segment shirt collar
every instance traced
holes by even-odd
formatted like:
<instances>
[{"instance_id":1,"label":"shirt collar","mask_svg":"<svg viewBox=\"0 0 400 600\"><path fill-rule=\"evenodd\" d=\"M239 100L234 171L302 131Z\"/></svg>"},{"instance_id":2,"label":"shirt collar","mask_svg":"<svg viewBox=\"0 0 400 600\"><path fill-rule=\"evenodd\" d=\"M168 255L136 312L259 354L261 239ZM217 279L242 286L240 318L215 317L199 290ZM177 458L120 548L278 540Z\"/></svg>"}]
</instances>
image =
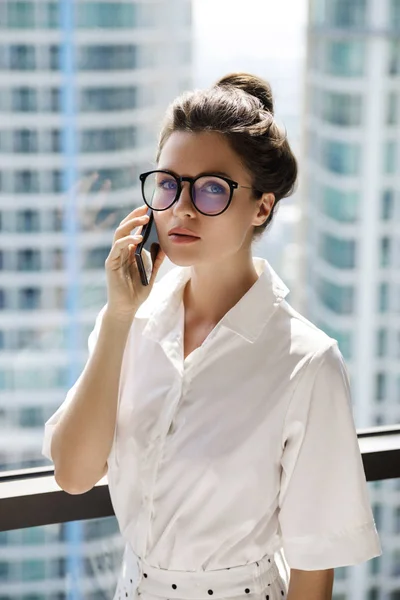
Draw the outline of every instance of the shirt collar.
<instances>
[{"instance_id":1,"label":"shirt collar","mask_svg":"<svg viewBox=\"0 0 400 600\"><path fill-rule=\"evenodd\" d=\"M253 257L253 262L257 271L259 278L240 300L226 314L220 321L220 325L231 330L251 343L255 341L280 303L290 291L265 258ZM148 298L137 311L135 318L149 319L142 333L159 342L171 329L172 322L178 314L182 302L183 288L190 278L191 272L191 267L176 267L169 272L158 282L154 286Z\"/></svg>"}]
</instances>

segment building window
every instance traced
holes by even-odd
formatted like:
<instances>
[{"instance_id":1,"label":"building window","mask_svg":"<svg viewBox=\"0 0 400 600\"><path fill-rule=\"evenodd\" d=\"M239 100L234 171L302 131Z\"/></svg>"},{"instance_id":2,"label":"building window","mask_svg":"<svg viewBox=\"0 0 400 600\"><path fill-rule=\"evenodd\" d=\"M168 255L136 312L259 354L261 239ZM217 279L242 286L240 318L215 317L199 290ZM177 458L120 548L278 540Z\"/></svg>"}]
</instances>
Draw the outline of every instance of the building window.
<instances>
[{"instance_id":1,"label":"building window","mask_svg":"<svg viewBox=\"0 0 400 600\"><path fill-rule=\"evenodd\" d=\"M4 561L0 561L0 581L5 582L10 580L11 576L11 563Z\"/></svg>"},{"instance_id":2,"label":"building window","mask_svg":"<svg viewBox=\"0 0 400 600\"><path fill-rule=\"evenodd\" d=\"M392 220L394 213L394 190L385 190L382 195L381 200L382 200L381 205L381 220Z\"/></svg>"},{"instance_id":3,"label":"building window","mask_svg":"<svg viewBox=\"0 0 400 600\"><path fill-rule=\"evenodd\" d=\"M342 269L355 269L355 262L356 242L352 239L348 239L338 238L329 234L322 233L320 237L320 251L324 260L335 267Z\"/></svg>"},{"instance_id":4,"label":"building window","mask_svg":"<svg viewBox=\"0 0 400 600\"><path fill-rule=\"evenodd\" d=\"M400 0L390 0L390 12L389 23L392 28L396 30L400 30Z\"/></svg>"},{"instance_id":5,"label":"building window","mask_svg":"<svg viewBox=\"0 0 400 600\"><path fill-rule=\"evenodd\" d=\"M0 289L0 310L4 310L7 308L6 305L6 295L5 290L1 289Z\"/></svg>"},{"instance_id":6,"label":"building window","mask_svg":"<svg viewBox=\"0 0 400 600\"><path fill-rule=\"evenodd\" d=\"M388 330L385 328L380 328L377 332L377 356L379 357L383 357L387 356L388 348Z\"/></svg>"},{"instance_id":7,"label":"building window","mask_svg":"<svg viewBox=\"0 0 400 600\"><path fill-rule=\"evenodd\" d=\"M113 88L105 87L99 88L86 88L81 91L81 97L80 104L82 112L108 111L112 111L132 109L137 107L137 89L134 87Z\"/></svg>"},{"instance_id":8,"label":"building window","mask_svg":"<svg viewBox=\"0 0 400 600\"><path fill-rule=\"evenodd\" d=\"M81 46L79 50L78 59L79 70L129 70L137 68L137 48L135 45L128 44L124 45L103 45Z\"/></svg>"},{"instance_id":9,"label":"building window","mask_svg":"<svg viewBox=\"0 0 400 600\"><path fill-rule=\"evenodd\" d=\"M38 232L40 228L39 216L39 212L31 209L16 212L16 227L18 232Z\"/></svg>"},{"instance_id":10,"label":"building window","mask_svg":"<svg viewBox=\"0 0 400 600\"><path fill-rule=\"evenodd\" d=\"M19 308L23 310L36 310L40 308L41 290L38 288L23 288L19 290Z\"/></svg>"},{"instance_id":11,"label":"building window","mask_svg":"<svg viewBox=\"0 0 400 600\"><path fill-rule=\"evenodd\" d=\"M387 376L386 372L378 372L375 376L375 398L377 401L381 401L385 399L386 398L387 390Z\"/></svg>"},{"instance_id":12,"label":"building window","mask_svg":"<svg viewBox=\"0 0 400 600\"><path fill-rule=\"evenodd\" d=\"M35 3L24 1L14 1L7 1L7 26L11 29L33 29L35 26Z\"/></svg>"},{"instance_id":13,"label":"building window","mask_svg":"<svg viewBox=\"0 0 400 600\"><path fill-rule=\"evenodd\" d=\"M44 92L43 97L44 102L43 103L43 110L47 112L60 112L61 108L61 92L59 88L46 88L42 91Z\"/></svg>"},{"instance_id":14,"label":"building window","mask_svg":"<svg viewBox=\"0 0 400 600\"><path fill-rule=\"evenodd\" d=\"M400 75L400 40L391 40L388 42L389 46L389 56L388 71L390 75Z\"/></svg>"},{"instance_id":15,"label":"building window","mask_svg":"<svg viewBox=\"0 0 400 600\"><path fill-rule=\"evenodd\" d=\"M356 175L359 173L360 165L360 146L357 144L353 144L332 140L325 140L322 146L323 148L323 155L322 153L323 164L329 171L340 174L347 175Z\"/></svg>"},{"instance_id":16,"label":"building window","mask_svg":"<svg viewBox=\"0 0 400 600\"><path fill-rule=\"evenodd\" d=\"M61 193L63 190L64 174L62 170L56 170L56 169L51 171L51 188L50 192L53 193Z\"/></svg>"},{"instance_id":17,"label":"building window","mask_svg":"<svg viewBox=\"0 0 400 600\"><path fill-rule=\"evenodd\" d=\"M35 89L27 87L22 88L14 88L11 90L11 94L12 112L37 112L37 93Z\"/></svg>"},{"instance_id":18,"label":"building window","mask_svg":"<svg viewBox=\"0 0 400 600\"><path fill-rule=\"evenodd\" d=\"M23 129L14 131L14 153L38 153L38 136L37 131L28 129Z\"/></svg>"},{"instance_id":19,"label":"building window","mask_svg":"<svg viewBox=\"0 0 400 600\"><path fill-rule=\"evenodd\" d=\"M63 210L61 209L56 209L52 211L51 212L51 230L55 232L58 232L63 230Z\"/></svg>"},{"instance_id":20,"label":"building window","mask_svg":"<svg viewBox=\"0 0 400 600\"><path fill-rule=\"evenodd\" d=\"M126 128L102 129L85 130L81 132L81 141L80 139L81 152L105 152L133 148L135 145L135 127L124 127Z\"/></svg>"},{"instance_id":21,"label":"building window","mask_svg":"<svg viewBox=\"0 0 400 600\"><path fill-rule=\"evenodd\" d=\"M16 349L20 350L27 348L40 348L39 341L39 335L37 330L31 329L16 330Z\"/></svg>"},{"instance_id":22,"label":"building window","mask_svg":"<svg viewBox=\"0 0 400 600\"><path fill-rule=\"evenodd\" d=\"M41 266L41 262L40 251L31 249L26 249L24 250L19 250L17 253L17 269L20 271L36 271L40 270Z\"/></svg>"},{"instance_id":23,"label":"building window","mask_svg":"<svg viewBox=\"0 0 400 600\"><path fill-rule=\"evenodd\" d=\"M328 20L329 18L328 24L337 27L345 28L364 27L366 23L366 0L353 0L350 2L347 0L336 0L333 2L327 2Z\"/></svg>"},{"instance_id":24,"label":"building window","mask_svg":"<svg viewBox=\"0 0 400 600\"><path fill-rule=\"evenodd\" d=\"M394 534L400 534L400 507L398 506L397 505L394 509Z\"/></svg>"},{"instance_id":25,"label":"building window","mask_svg":"<svg viewBox=\"0 0 400 600\"><path fill-rule=\"evenodd\" d=\"M400 550L398 549L394 549L393 551L392 566L391 574L395 577L399 577L400 575Z\"/></svg>"},{"instance_id":26,"label":"building window","mask_svg":"<svg viewBox=\"0 0 400 600\"><path fill-rule=\"evenodd\" d=\"M35 193L39 192L39 180L37 172L33 171L23 170L25 171L16 171L14 177L14 188L16 193Z\"/></svg>"},{"instance_id":27,"label":"building window","mask_svg":"<svg viewBox=\"0 0 400 600\"><path fill-rule=\"evenodd\" d=\"M36 67L35 46L31 45L10 45L10 70L34 70Z\"/></svg>"},{"instance_id":28,"label":"building window","mask_svg":"<svg viewBox=\"0 0 400 600\"><path fill-rule=\"evenodd\" d=\"M358 221L359 203L359 193L356 191L345 191L336 189L326 186L324 186L322 190L321 201L322 199L322 212L331 218L341 222L347 222L351 223Z\"/></svg>"},{"instance_id":29,"label":"building window","mask_svg":"<svg viewBox=\"0 0 400 600\"><path fill-rule=\"evenodd\" d=\"M396 163L397 145L395 141L391 140L386 142L385 141L384 152L384 174L396 174Z\"/></svg>"},{"instance_id":30,"label":"building window","mask_svg":"<svg viewBox=\"0 0 400 600\"><path fill-rule=\"evenodd\" d=\"M64 269L65 266L64 261L65 257L64 254L64 250L60 249L55 249L51 252L50 257L50 269L56 270L60 270Z\"/></svg>"},{"instance_id":31,"label":"building window","mask_svg":"<svg viewBox=\"0 0 400 600\"><path fill-rule=\"evenodd\" d=\"M77 27L82 28L131 28L135 26L137 22L137 15L136 13L137 7L136 3L116 2L87 2L77 3Z\"/></svg>"},{"instance_id":32,"label":"building window","mask_svg":"<svg viewBox=\"0 0 400 600\"><path fill-rule=\"evenodd\" d=\"M91 191L93 192L100 191L106 180L110 181L112 190L124 189L132 187L136 184L137 186L138 180L137 171L136 167L125 167L127 168L101 169L98 170L98 178L92 186ZM87 177L91 175L92 171L82 173L82 177Z\"/></svg>"},{"instance_id":33,"label":"building window","mask_svg":"<svg viewBox=\"0 0 400 600\"><path fill-rule=\"evenodd\" d=\"M332 92L325 91L322 96L320 105L321 109L321 117L326 121L336 125L345 126L360 126L362 122L362 96L360 95Z\"/></svg>"},{"instance_id":34,"label":"building window","mask_svg":"<svg viewBox=\"0 0 400 600\"><path fill-rule=\"evenodd\" d=\"M391 238L387 236L380 238L380 266L383 267L389 267L391 262Z\"/></svg>"},{"instance_id":35,"label":"building window","mask_svg":"<svg viewBox=\"0 0 400 600\"><path fill-rule=\"evenodd\" d=\"M379 600L380 596L380 593L378 588L374 587L368 590L368 593L367 600Z\"/></svg>"},{"instance_id":36,"label":"building window","mask_svg":"<svg viewBox=\"0 0 400 600\"><path fill-rule=\"evenodd\" d=\"M52 1L48 2L42 2L42 11L43 19L41 23L41 27L52 29L57 29L60 25L60 3Z\"/></svg>"},{"instance_id":37,"label":"building window","mask_svg":"<svg viewBox=\"0 0 400 600\"><path fill-rule=\"evenodd\" d=\"M39 191L39 182L38 173L33 171L29 171L19 171L15 172L15 182L14 187L16 193L35 193Z\"/></svg>"},{"instance_id":38,"label":"building window","mask_svg":"<svg viewBox=\"0 0 400 600\"><path fill-rule=\"evenodd\" d=\"M57 45L51 45L49 48L49 66L50 70L54 70L56 71L60 69L60 47Z\"/></svg>"},{"instance_id":39,"label":"building window","mask_svg":"<svg viewBox=\"0 0 400 600\"><path fill-rule=\"evenodd\" d=\"M106 260L110 252L110 246L104 247L98 247L87 251L85 263L85 268L90 269L100 269L104 267L105 260Z\"/></svg>"},{"instance_id":40,"label":"building window","mask_svg":"<svg viewBox=\"0 0 400 600\"><path fill-rule=\"evenodd\" d=\"M387 102L386 125L396 125L398 122L399 97L397 93L393 91L390 91L387 97Z\"/></svg>"},{"instance_id":41,"label":"building window","mask_svg":"<svg viewBox=\"0 0 400 600\"><path fill-rule=\"evenodd\" d=\"M346 285L337 285L323 278L319 278L317 282L317 293L322 303L332 311L338 314L352 314L354 310L354 287Z\"/></svg>"},{"instance_id":42,"label":"building window","mask_svg":"<svg viewBox=\"0 0 400 600\"><path fill-rule=\"evenodd\" d=\"M50 136L49 143L50 148L50 152L54 153L58 153L62 152L62 143L61 130L57 129L54 129L49 132Z\"/></svg>"},{"instance_id":43,"label":"building window","mask_svg":"<svg viewBox=\"0 0 400 600\"><path fill-rule=\"evenodd\" d=\"M388 312L389 308L389 294L390 290L389 283L387 282L381 282L379 286L379 301L378 299L379 311L380 313L384 313Z\"/></svg>"},{"instance_id":44,"label":"building window","mask_svg":"<svg viewBox=\"0 0 400 600\"><path fill-rule=\"evenodd\" d=\"M28 560L21 560L21 581L30 581L45 580L46 576L46 571L45 567L47 562L43 559L39 560L32 559Z\"/></svg>"},{"instance_id":45,"label":"building window","mask_svg":"<svg viewBox=\"0 0 400 600\"><path fill-rule=\"evenodd\" d=\"M365 45L364 41L360 40L343 41L325 40L325 58L323 70L328 74L340 77L359 77L363 76L365 68Z\"/></svg>"},{"instance_id":46,"label":"building window","mask_svg":"<svg viewBox=\"0 0 400 600\"><path fill-rule=\"evenodd\" d=\"M20 409L19 414L19 426L29 428L34 427L42 427L44 421L42 407L32 407L24 407Z\"/></svg>"}]
</instances>

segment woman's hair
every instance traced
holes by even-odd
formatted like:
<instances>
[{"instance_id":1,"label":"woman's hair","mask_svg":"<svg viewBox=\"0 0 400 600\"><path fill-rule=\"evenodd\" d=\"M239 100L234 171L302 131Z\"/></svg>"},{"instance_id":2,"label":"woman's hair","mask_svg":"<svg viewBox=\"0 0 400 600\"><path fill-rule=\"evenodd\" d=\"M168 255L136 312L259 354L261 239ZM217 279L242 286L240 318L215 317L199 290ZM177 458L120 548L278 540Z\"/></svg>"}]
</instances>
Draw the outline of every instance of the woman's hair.
<instances>
[{"instance_id":1,"label":"woman's hair","mask_svg":"<svg viewBox=\"0 0 400 600\"><path fill-rule=\"evenodd\" d=\"M262 225L255 227L254 238L259 237L273 219L276 206L281 199L293 194L297 177L297 161L290 148L286 134L278 126L274 118L274 106L271 88L268 82L256 76L245 73L232 73L221 78L209 89L184 92L169 105L161 128L156 159L158 163L162 149L170 135L176 131L200 132L209 131L223 134L232 148L237 154L252 177L253 196L258 200L264 192L275 194L275 202L266 221Z\"/></svg>"}]
</instances>

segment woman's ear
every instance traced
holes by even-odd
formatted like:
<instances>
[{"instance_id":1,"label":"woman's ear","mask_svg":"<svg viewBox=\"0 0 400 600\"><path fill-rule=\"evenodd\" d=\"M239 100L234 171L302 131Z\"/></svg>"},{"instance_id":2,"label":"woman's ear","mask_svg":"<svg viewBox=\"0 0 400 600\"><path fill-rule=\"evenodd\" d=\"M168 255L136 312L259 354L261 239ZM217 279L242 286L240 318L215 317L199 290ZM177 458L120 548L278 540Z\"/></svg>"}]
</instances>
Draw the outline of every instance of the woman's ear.
<instances>
[{"instance_id":1,"label":"woman's ear","mask_svg":"<svg viewBox=\"0 0 400 600\"><path fill-rule=\"evenodd\" d=\"M263 193L262 197L258 202L258 211L253 222L253 225L256 226L262 225L267 219L272 209L275 202L275 197L273 193Z\"/></svg>"}]
</instances>

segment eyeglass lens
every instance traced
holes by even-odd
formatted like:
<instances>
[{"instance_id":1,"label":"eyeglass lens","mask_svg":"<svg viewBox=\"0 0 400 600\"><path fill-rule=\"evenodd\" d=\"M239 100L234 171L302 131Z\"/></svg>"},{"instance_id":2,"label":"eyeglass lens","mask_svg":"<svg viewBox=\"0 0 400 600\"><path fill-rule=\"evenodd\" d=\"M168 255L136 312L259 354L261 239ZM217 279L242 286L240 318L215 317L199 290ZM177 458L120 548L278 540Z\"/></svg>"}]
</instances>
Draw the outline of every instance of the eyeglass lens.
<instances>
[{"instance_id":1,"label":"eyeglass lens","mask_svg":"<svg viewBox=\"0 0 400 600\"><path fill-rule=\"evenodd\" d=\"M197 208L202 212L209 215L217 214L221 212L225 209L229 202L231 192L229 184L225 181L217 176L207 175L196 180L193 189L193 201ZM144 199L148 205L156 210L162 210L170 207L173 203L176 197L178 190L178 181L170 174L163 172L155 172L149 174L145 180L143 188Z\"/></svg>"}]
</instances>

